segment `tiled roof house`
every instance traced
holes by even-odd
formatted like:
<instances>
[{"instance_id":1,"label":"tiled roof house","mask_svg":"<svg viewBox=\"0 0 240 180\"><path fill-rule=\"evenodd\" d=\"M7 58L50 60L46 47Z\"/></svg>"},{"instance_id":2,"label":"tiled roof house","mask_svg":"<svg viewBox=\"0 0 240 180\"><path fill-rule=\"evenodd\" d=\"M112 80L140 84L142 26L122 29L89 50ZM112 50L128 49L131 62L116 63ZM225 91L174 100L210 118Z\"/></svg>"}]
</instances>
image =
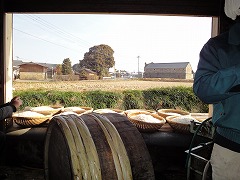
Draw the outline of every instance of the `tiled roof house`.
<instances>
[{"instance_id":1,"label":"tiled roof house","mask_svg":"<svg viewBox=\"0 0 240 180\"><path fill-rule=\"evenodd\" d=\"M13 60L13 68L18 74L20 78L20 79L27 80L45 80L51 78L54 74L57 64L40 63L28 62L24 62L20 60Z\"/></svg>"}]
</instances>

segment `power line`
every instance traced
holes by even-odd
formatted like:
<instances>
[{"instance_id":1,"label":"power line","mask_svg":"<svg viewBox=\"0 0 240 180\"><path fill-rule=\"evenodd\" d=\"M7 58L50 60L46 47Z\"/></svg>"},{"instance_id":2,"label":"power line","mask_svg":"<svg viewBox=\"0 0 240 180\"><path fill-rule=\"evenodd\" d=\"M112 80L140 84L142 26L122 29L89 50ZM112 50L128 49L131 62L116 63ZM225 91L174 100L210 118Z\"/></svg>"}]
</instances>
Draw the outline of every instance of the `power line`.
<instances>
[{"instance_id":1,"label":"power line","mask_svg":"<svg viewBox=\"0 0 240 180\"><path fill-rule=\"evenodd\" d=\"M33 37L41 40L55 45L68 49L76 52L80 52L79 51L72 49L62 45L58 44L55 43L50 41L36 36L28 33L15 28L12 28L17 31L25 34Z\"/></svg>"},{"instance_id":2,"label":"power line","mask_svg":"<svg viewBox=\"0 0 240 180\"><path fill-rule=\"evenodd\" d=\"M45 22L53 27L57 28L59 30L67 35L68 35L74 38L74 39L78 38L77 39L88 45L89 45L93 44L81 38L79 38L79 37L72 34L63 30L56 26L50 23L43 19L38 16L36 16L36 17L44 22Z\"/></svg>"},{"instance_id":3,"label":"power line","mask_svg":"<svg viewBox=\"0 0 240 180\"><path fill-rule=\"evenodd\" d=\"M29 14L21 16L23 15L13 16L22 19L26 21L28 21L32 23L36 26L37 26L41 29L47 32L54 34L54 35L59 37L63 39L69 43L73 43L77 46L81 46L80 47L85 49L90 47L90 44L89 46L79 43L79 41L75 40L77 39L69 36L69 35L67 36L66 34L72 34L65 32L64 34L62 30L61 30L55 26L49 23L48 22L41 19L40 17L31 15L30 14L28 15ZM56 43L51 42L51 44L54 44L60 46L64 47L63 46L63 45L59 45L59 43L54 42ZM85 53L87 51L85 50L80 50L79 52ZM26 34L30 34L28 33L18 29L20 31L25 33ZM34 35L31 34L31 36L34 36ZM46 41L50 41L48 40L43 40ZM38 20L39 19L40 19L42 20ZM70 49L69 47L68 49ZM36 37L36 34L35 36Z\"/></svg>"},{"instance_id":4,"label":"power line","mask_svg":"<svg viewBox=\"0 0 240 180\"><path fill-rule=\"evenodd\" d=\"M73 41L75 40L69 39L69 38L65 36L66 37L62 36L64 34L62 34L58 31L56 29L52 28L49 26L43 23L39 22L36 22L40 24L41 29L42 29L47 32L49 32L55 35L56 36L57 36L69 42L74 43L85 48L86 46L79 44L77 43L79 42ZM43 26L47 28L55 30L53 31L55 32L51 31L47 31L46 29L42 28ZM31 19L34 20L35 22L35 19Z\"/></svg>"},{"instance_id":5,"label":"power line","mask_svg":"<svg viewBox=\"0 0 240 180\"><path fill-rule=\"evenodd\" d=\"M85 47L86 47L90 48L88 47L92 44L88 42L70 33L63 30L56 26L51 23L50 23L43 19L38 16L29 14L25 15L25 16L38 23L44 26L49 29L54 30L54 33L59 33L57 34L67 37L63 39L67 39L71 41L72 42L80 43L79 42L83 43L78 45ZM78 42L77 40L78 40L79 40ZM83 45L81 44L85 44Z\"/></svg>"}]
</instances>

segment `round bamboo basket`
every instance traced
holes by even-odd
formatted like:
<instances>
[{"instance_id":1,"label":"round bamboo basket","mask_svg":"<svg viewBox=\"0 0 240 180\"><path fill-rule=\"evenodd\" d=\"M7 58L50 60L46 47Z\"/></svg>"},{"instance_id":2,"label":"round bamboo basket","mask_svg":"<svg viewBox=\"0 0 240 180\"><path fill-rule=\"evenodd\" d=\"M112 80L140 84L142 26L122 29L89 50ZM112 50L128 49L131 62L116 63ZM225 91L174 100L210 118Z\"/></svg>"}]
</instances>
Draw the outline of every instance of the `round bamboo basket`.
<instances>
[{"instance_id":1,"label":"round bamboo basket","mask_svg":"<svg viewBox=\"0 0 240 180\"><path fill-rule=\"evenodd\" d=\"M78 106L76 107L72 106L74 107L66 107L62 109L62 112L73 112L78 114L89 113L93 111L93 108L91 107Z\"/></svg>"},{"instance_id":2,"label":"round bamboo basket","mask_svg":"<svg viewBox=\"0 0 240 180\"><path fill-rule=\"evenodd\" d=\"M193 121L197 121L196 119L190 116L167 116L166 119L167 122L174 130L175 131L183 133L190 133L190 128L191 120ZM181 119L179 118L186 119L187 117L187 120L181 121ZM188 120L189 118L189 122Z\"/></svg>"},{"instance_id":3,"label":"round bamboo basket","mask_svg":"<svg viewBox=\"0 0 240 180\"><path fill-rule=\"evenodd\" d=\"M63 108L63 106L37 106L39 107L34 107L30 108L31 111L39 113L46 115L55 115L61 112Z\"/></svg>"},{"instance_id":4,"label":"round bamboo basket","mask_svg":"<svg viewBox=\"0 0 240 180\"><path fill-rule=\"evenodd\" d=\"M174 109L160 109L157 111L158 115L163 116L161 117L166 118L168 116L175 116L180 115L178 116L185 115L190 115L190 113L186 111Z\"/></svg>"},{"instance_id":5,"label":"round bamboo basket","mask_svg":"<svg viewBox=\"0 0 240 180\"><path fill-rule=\"evenodd\" d=\"M20 126L25 127L31 127L38 126L45 123L45 122L49 121L52 117L51 115L35 117L24 117L18 116L18 114L14 115L13 114L12 118L15 123Z\"/></svg>"},{"instance_id":6,"label":"round bamboo basket","mask_svg":"<svg viewBox=\"0 0 240 180\"><path fill-rule=\"evenodd\" d=\"M162 117L157 114L155 114L147 112L141 111L143 112L128 113L127 116L130 121L137 127L140 132L154 132L159 130L166 122L166 120ZM149 122L141 120L135 119L134 120L134 116L140 115L138 114L142 114L149 115L158 120L160 121L158 122Z\"/></svg>"}]
</instances>

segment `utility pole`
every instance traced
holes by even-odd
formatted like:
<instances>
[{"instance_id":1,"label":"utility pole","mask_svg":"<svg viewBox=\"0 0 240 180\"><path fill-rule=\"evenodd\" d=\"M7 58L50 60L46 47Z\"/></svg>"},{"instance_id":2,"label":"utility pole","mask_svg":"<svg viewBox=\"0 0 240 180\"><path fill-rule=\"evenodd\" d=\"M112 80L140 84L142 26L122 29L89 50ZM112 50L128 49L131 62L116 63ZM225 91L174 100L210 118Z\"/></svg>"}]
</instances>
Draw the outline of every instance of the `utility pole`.
<instances>
[{"instance_id":1,"label":"utility pole","mask_svg":"<svg viewBox=\"0 0 240 180\"><path fill-rule=\"evenodd\" d=\"M140 56L137 56L138 60L138 79L139 77L139 60Z\"/></svg>"}]
</instances>

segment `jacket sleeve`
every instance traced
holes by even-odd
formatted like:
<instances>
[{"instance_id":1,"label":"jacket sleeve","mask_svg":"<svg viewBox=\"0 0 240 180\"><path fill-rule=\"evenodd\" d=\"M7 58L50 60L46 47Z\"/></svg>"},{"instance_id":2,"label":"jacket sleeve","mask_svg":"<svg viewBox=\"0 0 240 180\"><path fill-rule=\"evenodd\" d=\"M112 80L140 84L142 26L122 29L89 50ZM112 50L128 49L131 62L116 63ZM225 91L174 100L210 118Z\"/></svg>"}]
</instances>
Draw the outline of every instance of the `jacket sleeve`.
<instances>
[{"instance_id":1,"label":"jacket sleeve","mask_svg":"<svg viewBox=\"0 0 240 180\"><path fill-rule=\"evenodd\" d=\"M193 89L194 93L204 102L210 104L216 103L239 93L239 92L231 92L230 90L234 87L240 84L240 65L235 65L230 67L224 68L224 65L228 62L223 62L218 56L218 51L219 49L215 47L213 43L209 43L209 41L205 44L200 53L200 58L194 80Z\"/></svg>"},{"instance_id":2,"label":"jacket sleeve","mask_svg":"<svg viewBox=\"0 0 240 180\"><path fill-rule=\"evenodd\" d=\"M0 108L7 106L11 105L10 104L10 102L0 105Z\"/></svg>"},{"instance_id":3,"label":"jacket sleeve","mask_svg":"<svg viewBox=\"0 0 240 180\"><path fill-rule=\"evenodd\" d=\"M10 105L2 107L0 109L0 120L4 120L6 118L11 117L14 111L14 108Z\"/></svg>"}]
</instances>

